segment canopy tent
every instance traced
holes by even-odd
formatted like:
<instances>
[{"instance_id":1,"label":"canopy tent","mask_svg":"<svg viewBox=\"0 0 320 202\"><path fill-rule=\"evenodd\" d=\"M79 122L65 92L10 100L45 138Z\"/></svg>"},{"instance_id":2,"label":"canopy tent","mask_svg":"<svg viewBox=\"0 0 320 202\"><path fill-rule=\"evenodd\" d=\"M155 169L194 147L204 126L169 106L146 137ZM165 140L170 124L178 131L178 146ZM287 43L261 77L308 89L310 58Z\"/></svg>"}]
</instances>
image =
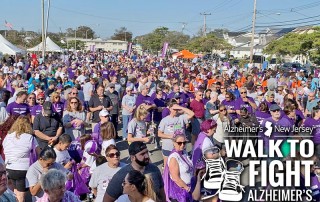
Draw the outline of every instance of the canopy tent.
<instances>
[{"instance_id":1,"label":"canopy tent","mask_svg":"<svg viewBox=\"0 0 320 202\"><path fill-rule=\"evenodd\" d=\"M62 48L61 48L56 44L48 37L46 39L46 51L49 52L62 52ZM42 41L41 43L34 47L26 50L30 51L42 51Z\"/></svg>"},{"instance_id":2,"label":"canopy tent","mask_svg":"<svg viewBox=\"0 0 320 202\"><path fill-rule=\"evenodd\" d=\"M196 55L187 50L183 50L179 52L172 55L172 56L175 60L177 58L192 59L196 57Z\"/></svg>"},{"instance_id":3,"label":"canopy tent","mask_svg":"<svg viewBox=\"0 0 320 202\"><path fill-rule=\"evenodd\" d=\"M0 52L2 52L4 54L14 55L19 54L24 54L25 52L25 51L17 47L7 40L0 34Z\"/></svg>"}]
</instances>

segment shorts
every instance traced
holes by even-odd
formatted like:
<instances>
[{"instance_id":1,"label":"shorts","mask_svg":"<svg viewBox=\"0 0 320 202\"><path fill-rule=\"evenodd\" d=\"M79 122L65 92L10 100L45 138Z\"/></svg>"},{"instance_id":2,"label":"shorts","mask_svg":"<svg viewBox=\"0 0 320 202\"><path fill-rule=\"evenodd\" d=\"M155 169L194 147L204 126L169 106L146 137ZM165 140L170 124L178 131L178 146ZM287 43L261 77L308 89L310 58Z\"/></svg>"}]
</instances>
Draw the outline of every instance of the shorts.
<instances>
[{"instance_id":1,"label":"shorts","mask_svg":"<svg viewBox=\"0 0 320 202\"><path fill-rule=\"evenodd\" d=\"M25 192L29 189L26 188L26 177L27 171L15 170L13 170L7 169L8 175L8 179L12 180L13 185L15 189L16 189L20 192Z\"/></svg>"},{"instance_id":2,"label":"shorts","mask_svg":"<svg viewBox=\"0 0 320 202\"><path fill-rule=\"evenodd\" d=\"M192 135L196 135L196 136L201 132L200 128L200 124L204 121L201 120L203 119L193 118L191 122L192 128Z\"/></svg>"},{"instance_id":3,"label":"shorts","mask_svg":"<svg viewBox=\"0 0 320 202\"><path fill-rule=\"evenodd\" d=\"M162 149L162 152L163 156L168 157L170 155L171 151Z\"/></svg>"}]
</instances>

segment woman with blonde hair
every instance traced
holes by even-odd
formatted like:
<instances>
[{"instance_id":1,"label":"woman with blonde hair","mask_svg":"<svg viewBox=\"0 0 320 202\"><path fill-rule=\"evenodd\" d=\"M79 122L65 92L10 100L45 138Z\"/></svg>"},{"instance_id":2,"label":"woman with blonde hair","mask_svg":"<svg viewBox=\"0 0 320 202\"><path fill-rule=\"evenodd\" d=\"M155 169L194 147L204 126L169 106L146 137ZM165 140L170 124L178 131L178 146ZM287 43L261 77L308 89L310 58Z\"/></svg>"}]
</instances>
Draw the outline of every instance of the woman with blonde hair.
<instances>
[{"instance_id":1,"label":"woman with blonde hair","mask_svg":"<svg viewBox=\"0 0 320 202\"><path fill-rule=\"evenodd\" d=\"M145 142L146 143L150 142L151 138L147 137L147 126L145 121L144 121L148 114L148 112L145 107L145 104L142 104L138 106L135 112L134 117L129 123L128 126L128 139L127 139L129 143L137 141Z\"/></svg>"},{"instance_id":2,"label":"woman with blonde hair","mask_svg":"<svg viewBox=\"0 0 320 202\"><path fill-rule=\"evenodd\" d=\"M61 100L61 97L59 93L57 92L53 92L51 95L50 100L53 106L53 111L58 114L59 114L60 117L64 116L63 115L64 104Z\"/></svg>"},{"instance_id":3,"label":"woman with blonde hair","mask_svg":"<svg viewBox=\"0 0 320 202\"><path fill-rule=\"evenodd\" d=\"M30 119L26 116L19 116L13 124L8 132L8 134L4 140L3 143L5 158L6 167L9 174L8 178L12 180L14 187L14 191L16 195L19 202L24 202L27 190L25 182L26 178L27 171L30 166L30 162L31 154L38 145L37 141L32 135L33 131L31 127Z\"/></svg>"},{"instance_id":4,"label":"woman with blonde hair","mask_svg":"<svg viewBox=\"0 0 320 202\"><path fill-rule=\"evenodd\" d=\"M153 202L157 201L156 194L154 191L153 183L149 174L145 175L140 172L136 170L131 170L126 176L124 180L122 185L123 187L123 193L125 194L118 198L118 202L130 201L135 202Z\"/></svg>"},{"instance_id":5,"label":"woman with blonde hair","mask_svg":"<svg viewBox=\"0 0 320 202\"><path fill-rule=\"evenodd\" d=\"M101 124L100 128L102 140L103 140L102 145L101 155L103 156L107 155L105 153L106 148L110 145L116 145L115 139L116 137L116 131L113 123L111 122L106 122L102 124Z\"/></svg>"},{"instance_id":6,"label":"woman with blonde hair","mask_svg":"<svg viewBox=\"0 0 320 202\"><path fill-rule=\"evenodd\" d=\"M80 101L78 97L73 97L68 99L68 103L67 108L64 112L63 118L63 122L65 129L65 133L71 136L74 141L76 139L85 133L84 120L85 122L85 112L82 111L82 106Z\"/></svg>"}]
</instances>

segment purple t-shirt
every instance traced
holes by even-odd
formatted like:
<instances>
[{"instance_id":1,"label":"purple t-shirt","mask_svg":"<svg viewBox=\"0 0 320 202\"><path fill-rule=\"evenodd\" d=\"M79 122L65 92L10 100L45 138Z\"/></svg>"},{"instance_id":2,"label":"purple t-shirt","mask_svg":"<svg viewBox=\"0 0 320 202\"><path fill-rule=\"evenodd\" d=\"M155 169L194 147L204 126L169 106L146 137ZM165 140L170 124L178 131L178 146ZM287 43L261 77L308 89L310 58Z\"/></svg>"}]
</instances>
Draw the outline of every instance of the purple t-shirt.
<instances>
[{"instance_id":1,"label":"purple t-shirt","mask_svg":"<svg viewBox=\"0 0 320 202\"><path fill-rule=\"evenodd\" d=\"M42 105L36 105L32 108L31 113L32 114L30 115L35 116L41 113L42 111Z\"/></svg>"},{"instance_id":2,"label":"purple t-shirt","mask_svg":"<svg viewBox=\"0 0 320 202\"><path fill-rule=\"evenodd\" d=\"M160 122L162 118L162 112L157 111L159 110L154 110L154 121L156 122ZM157 107L166 107L164 100L160 99L156 99L158 98L154 99L154 103L155 103Z\"/></svg>"},{"instance_id":3,"label":"purple t-shirt","mask_svg":"<svg viewBox=\"0 0 320 202\"><path fill-rule=\"evenodd\" d=\"M169 107L168 109L167 107L163 109L162 114L162 119L169 115L170 113Z\"/></svg>"},{"instance_id":4,"label":"purple t-shirt","mask_svg":"<svg viewBox=\"0 0 320 202\"><path fill-rule=\"evenodd\" d=\"M167 98L167 94L164 92L162 92L162 100L166 100ZM153 100L156 99L156 92L154 92L151 96L151 97Z\"/></svg>"},{"instance_id":5,"label":"purple t-shirt","mask_svg":"<svg viewBox=\"0 0 320 202\"><path fill-rule=\"evenodd\" d=\"M235 108L236 110L240 110L243 107L245 107L251 115L253 113L253 109L251 105L247 102L244 102L242 98L241 97L239 98L235 101ZM247 97L250 101L251 103L255 103L253 99L254 98L248 97Z\"/></svg>"},{"instance_id":6,"label":"purple t-shirt","mask_svg":"<svg viewBox=\"0 0 320 202\"><path fill-rule=\"evenodd\" d=\"M267 112L257 111L256 110L255 115L257 119L260 124L261 125L264 119L271 117L271 114Z\"/></svg>"},{"instance_id":7,"label":"purple t-shirt","mask_svg":"<svg viewBox=\"0 0 320 202\"><path fill-rule=\"evenodd\" d=\"M6 108L8 114L13 115L28 115L30 112L29 106L26 104L25 103L19 104L15 102L13 102L9 104Z\"/></svg>"},{"instance_id":8,"label":"purple t-shirt","mask_svg":"<svg viewBox=\"0 0 320 202\"><path fill-rule=\"evenodd\" d=\"M57 113L60 117L62 117L64 108L64 103L62 102L59 102L51 104L53 105L53 112Z\"/></svg>"},{"instance_id":9,"label":"purple t-shirt","mask_svg":"<svg viewBox=\"0 0 320 202\"><path fill-rule=\"evenodd\" d=\"M312 133L313 138L312 138L315 144L320 144L320 119L316 120L314 118L308 117L305 121L303 125L305 127L314 127L314 129Z\"/></svg>"},{"instance_id":10,"label":"purple t-shirt","mask_svg":"<svg viewBox=\"0 0 320 202\"><path fill-rule=\"evenodd\" d=\"M144 96L141 94L140 93L137 97L136 101L136 105L135 103L136 107L137 107L142 104L145 103L143 104L149 105L153 105L155 104L153 100L150 96L146 95L148 96ZM145 121L150 122L151 120L151 115L150 111L149 111L147 116L145 120Z\"/></svg>"},{"instance_id":11,"label":"purple t-shirt","mask_svg":"<svg viewBox=\"0 0 320 202\"><path fill-rule=\"evenodd\" d=\"M287 139L287 137L292 135L292 127L293 125L288 120L284 118L280 118L280 120L276 121L270 117L271 118L266 118L262 123L262 127L264 128L263 132L259 133L259 136L262 137L262 138L264 142L264 148L269 148L269 140L276 140L280 139L285 140ZM272 124L272 132L270 137L267 136L263 133L267 130L266 127L266 122L271 122ZM281 128L282 131L281 132L278 130L275 129L277 128ZM283 132L284 129L288 129L287 130L286 132Z\"/></svg>"},{"instance_id":12,"label":"purple t-shirt","mask_svg":"<svg viewBox=\"0 0 320 202\"><path fill-rule=\"evenodd\" d=\"M181 92L177 93L172 92L166 97L169 99L175 98L176 97L180 97L179 104L180 106L184 106L185 107L188 102L187 98L185 94Z\"/></svg>"},{"instance_id":13,"label":"purple t-shirt","mask_svg":"<svg viewBox=\"0 0 320 202\"><path fill-rule=\"evenodd\" d=\"M235 110L235 101L231 101L223 100L222 103L222 105L225 105L228 110ZM237 114L235 113L229 113L229 115L233 118L231 119L235 119L237 118Z\"/></svg>"}]
</instances>

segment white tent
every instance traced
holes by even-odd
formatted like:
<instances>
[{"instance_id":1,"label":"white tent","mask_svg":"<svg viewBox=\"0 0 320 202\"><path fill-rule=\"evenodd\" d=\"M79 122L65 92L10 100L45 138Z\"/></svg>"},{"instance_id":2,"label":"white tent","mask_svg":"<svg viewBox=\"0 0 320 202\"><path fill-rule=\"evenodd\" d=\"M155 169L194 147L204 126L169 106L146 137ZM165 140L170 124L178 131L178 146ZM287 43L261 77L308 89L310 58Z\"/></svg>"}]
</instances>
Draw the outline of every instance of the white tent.
<instances>
[{"instance_id":1,"label":"white tent","mask_svg":"<svg viewBox=\"0 0 320 202\"><path fill-rule=\"evenodd\" d=\"M46 48L45 48L47 52L62 52L62 48L61 48L56 44L48 37L46 39ZM30 51L42 51L42 41L41 43L34 47L26 50Z\"/></svg>"},{"instance_id":2,"label":"white tent","mask_svg":"<svg viewBox=\"0 0 320 202\"><path fill-rule=\"evenodd\" d=\"M20 53L23 54L25 53L25 51L17 47L7 40L0 34L0 52L2 52L4 54L15 55Z\"/></svg>"}]
</instances>

